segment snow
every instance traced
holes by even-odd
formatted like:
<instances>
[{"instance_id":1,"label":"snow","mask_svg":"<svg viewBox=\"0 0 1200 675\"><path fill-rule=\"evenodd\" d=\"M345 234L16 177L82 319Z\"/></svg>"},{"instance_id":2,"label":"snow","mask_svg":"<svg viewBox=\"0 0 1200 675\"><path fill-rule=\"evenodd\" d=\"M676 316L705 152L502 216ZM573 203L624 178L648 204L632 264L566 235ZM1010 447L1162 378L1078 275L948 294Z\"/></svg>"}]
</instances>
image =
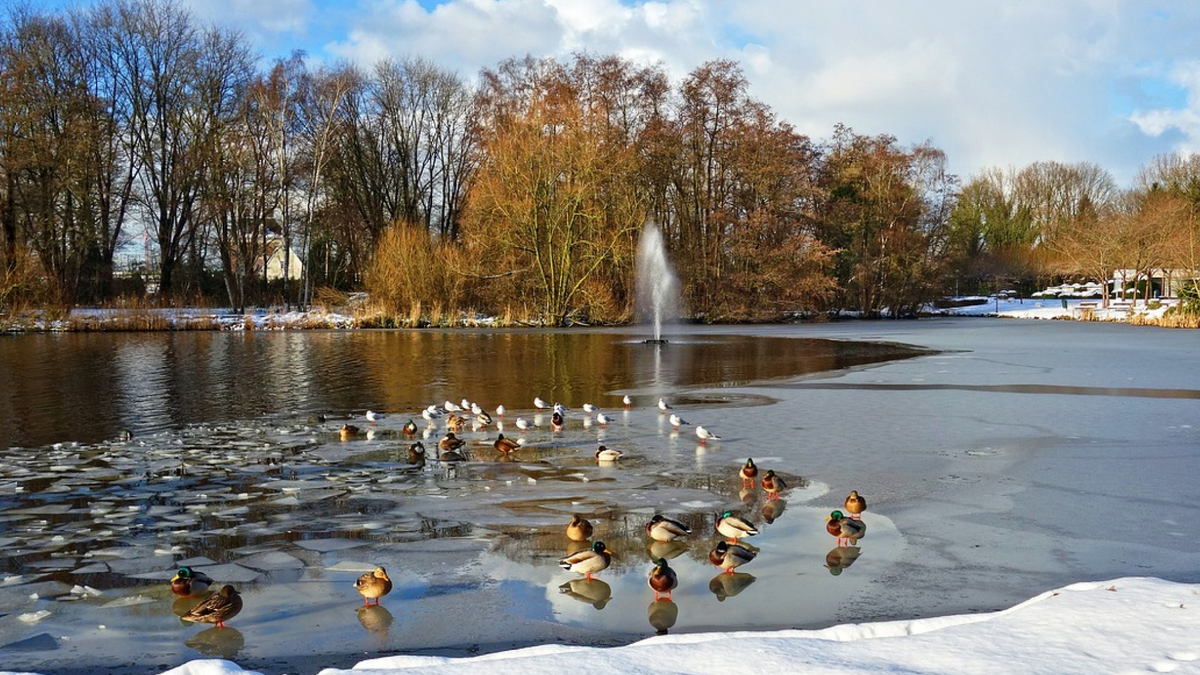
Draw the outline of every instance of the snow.
<instances>
[{"instance_id":1,"label":"snow","mask_svg":"<svg viewBox=\"0 0 1200 675\"><path fill-rule=\"evenodd\" d=\"M318 675L403 675L417 668L424 675L475 673L485 668L492 675L543 675L586 669L605 672L724 674L733 669L752 667L763 672L797 672L853 675L899 673L934 675L1052 673L1058 675L1105 673L1200 673L1200 585L1175 583L1153 578L1132 577L1100 582L1078 583L1039 595L1012 608L992 613L834 626L826 629L660 635L624 647L602 648L579 646L543 645L474 657L456 658L400 655L366 660L349 669L326 668ZM258 673L224 660L195 660L167 671L162 675L243 675Z\"/></svg>"},{"instance_id":2,"label":"snow","mask_svg":"<svg viewBox=\"0 0 1200 675\"><path fill-rule=\"evenodd\" d=\"M1065 305L1061 298L1002 298L977 296L953 299L960 302L974 301L978 304L941 309L928 308L929 313L954 316L984 316L1032 319L1069 319L1078 320L1088 315L1095 320L1124 322L1132 314L1140 314L1147 318L1159 318L1177 301L1169 300L1158 301L1152 310L1144 301L1110 301L1109 307L1103 307L1103 301L1095 299L1067 299Z\"/></svg>"}]
</instances>

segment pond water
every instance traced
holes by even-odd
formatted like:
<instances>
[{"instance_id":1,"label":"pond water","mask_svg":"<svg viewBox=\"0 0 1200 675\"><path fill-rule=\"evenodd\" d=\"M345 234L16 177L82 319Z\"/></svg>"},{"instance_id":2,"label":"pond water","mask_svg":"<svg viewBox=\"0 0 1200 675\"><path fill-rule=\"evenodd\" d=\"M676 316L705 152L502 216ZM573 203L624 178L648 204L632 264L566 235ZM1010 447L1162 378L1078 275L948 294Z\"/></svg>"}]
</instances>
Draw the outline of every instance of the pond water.
<instances>
[{"instance_id":1,"label":"pond water","mask_svg":"<svg viewBox=\"0 0 1200 675\"><path fill-rule=\"evenodd\" d=\"M0 667L52 673L157 672L194 658L219 655L263 672L307 673L390 653L473 654L544 642L616 645L660 632L801 627L1000 609L1068 582L1133 575L1200 582L1200 334L1120 325L978 319L688 329L659 350L626 331L370 331L327 333L33 335L0 338ZM185 623L166 581L184 563L240 589L246 608L223 629ZM433 455L447 418L427 423L420 409L465 398L508 411L485 428L464 430L467 462L410 461L409 446L419 439ZM734 510L757 523L756 559L728 576L707 561L717 511ZM556 563L575 548L563 533L573 513L586 515L617 558L590 583ZM824 520L852 488L868 496L867 533L855 546L838 547ZM778 499L742 486L736 472L747 457L782 474L790 486ZM351 582L374 565L385 565L395 585L380 607L364 607ZM682 519L694 532L679 545L651 545L642 527L655 512ZM681 581L670 602L656 601L645 579L657 557L669 558ZM561 431L533 407L534 396L571 407ZM497 454L491 444L500 432L526 442L510 459ZM599 442L627 453L617 464L598 464L592 455ZM690 424L677 431L655 405L661 396ZM723 438L701 444L691 429L702 424ZM603 426L582 404L593 403L613 419ZM344 441L338 430L348 422L362 431ZM402 431L409 417L419 425L414 438ZM364 418L367 409L387 414L373 423ZM539 426L520 433L517 416Z\"/></svg>"},{"instance_id":2,"label":"pond water","mask_svg":"<svg viewBox=\"0 0 1200 675\"><path fill-rule=\"evenodd\" d=\"M777 399L745 388L927 354L899 344L762 335L680 334L664 347L642 344L639 336L615 331L361 331L357 332L28 335L0 339L2 457L0 468L0 651L4 666L55 672L104 668L150 673L206 654L295 672L332 657L434 649L462 652L553 639L616 645L656 631L770 627L820 623L900 556L903 538L885 514L869 514L870 544L838 547L822 526L830 509L803 504L828 488L785 460L784 437L740 424L739 411L771 406ZM199 627L178 619L195 601L174 598L166 581L184 564L240 589L246 608L224 629ZM762 531L749 543L760 557L733 575L708 563L716 514L729 508L756 522ZM564 537L565 524L575 512L587 516L616 557L609 569L590 582L560 569L556 561L579 548ZM461 430L467 462L439 462L436 443L446 433L448 416L425 420L420 410L468 398L494 414L493 423ZM379 607L363 607L351 582L376 565L387 566L396 588ZM749 455L790 484L780 498L742 485L736 471ZM694 534L682 542L651 545L643 525L657 512L688 522ZM668 558L682 580L672 599L655 602L645 580L652 559ZM533 409L535 396L570 406L562 429L552 427L550 411ZM507 457L491 448L499 432L521 439L524 447ZM592 455L599 442L627 453L617 464L598 464ZM675 428L655 404L665 397L688 423ZM811 584L811 578L839 575L853 563L856 572L834 586ZM703 423L723 438L702 444L691 430ZM430 451L424 462L409 455L418 440ZM537 426L525 432L515 428L518 416ZM345 423L361 430L349 438L339 433ZM581 410L592 403L612 419Z\"/></svg>"}]
</instances>

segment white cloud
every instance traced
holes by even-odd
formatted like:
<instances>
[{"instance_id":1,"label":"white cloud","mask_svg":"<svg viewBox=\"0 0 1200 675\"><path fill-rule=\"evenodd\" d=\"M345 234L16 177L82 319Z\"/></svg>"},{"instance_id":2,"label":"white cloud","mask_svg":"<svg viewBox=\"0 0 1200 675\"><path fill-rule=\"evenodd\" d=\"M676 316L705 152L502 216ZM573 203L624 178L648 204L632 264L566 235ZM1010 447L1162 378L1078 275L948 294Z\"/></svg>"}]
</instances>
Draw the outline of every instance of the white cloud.
<instances>
[{"instance_id":1,"label":"white cloud","mask_svg":"<svg viewBox=\"0 0 1200 675\"><path fill-rule=\"evenodd\" d=\"M527 55L565 57L576 51L619 55L644 63L661 62L677 80L710 59L727 58L742 62L754 96L769 104L780 117L817 139L827 139L836 123L846 123L862 134L893 134L904 144L929 140L947 152L953 170L965 177L985 167L1020 165L1043 160L1097 162L1125 181L1156 154L1171 149L1200 147L1200 69L1194 63L1200 4L1158 0L1064 0L1054 3L965 3L960 0L923 0L901 3L890 0L741 0L733 4L719 0L449 0L427 9L415 0L361 0L353 8L331 0L237 0L221 10L222 16L261 36L275 30L319 40L319 46L306 45L315 58L346 58L367 65L385 56L419 55L470 76L507 58ZM1139 100L1138 83L1152 73L1176 73L1176 81L1192 93L1188 105ZM192 0L197 13L212 17L217 12L198 0Z\"/></svg>"}]
</instances>

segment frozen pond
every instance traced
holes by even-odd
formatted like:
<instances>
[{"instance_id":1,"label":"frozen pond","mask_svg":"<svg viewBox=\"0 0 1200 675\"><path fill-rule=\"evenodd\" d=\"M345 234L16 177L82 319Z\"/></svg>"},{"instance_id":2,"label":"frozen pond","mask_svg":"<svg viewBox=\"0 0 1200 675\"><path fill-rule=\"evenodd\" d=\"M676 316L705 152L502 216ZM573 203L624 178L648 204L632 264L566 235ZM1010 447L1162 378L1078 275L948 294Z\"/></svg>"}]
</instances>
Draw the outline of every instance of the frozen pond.
<instances>
[{"instance_id":1,"label":"frozen pond","mask_svg":"<svg viewBox=\"0 0 1200 675\"><path fill-rule=\"evenodd\" d=\"M1200 581L1200 534L1195 477L1200 469L1200 353L1193 333L1093 324L949 318L937 321L695 329L660 351L618 331L454 333L431 332L30 336L0 339L4 449L0 466L0 665L58 673L105 667L152 673L202 655L220 655L268 672L315 672L317 663L349 665L365 656L398 652L471 653L547 641L619 645L662 630L801 627L998 608L1071 581L1136 574ZM184 623L166 581L184 563L240 589L246 608L223 630ZM469 461L447 464L433 459L447 418L426 422L418 410L467 397L490 410L504 403L503 433L527 442L511 459L493 451L498 425L463 432ZM760 556L731 576L707 562L716 512L732 509L756 521L762 533L749 540ZM585 514L617 559L590 584L558 568L557 560L574 550L562 532L572 513ZM868 532L857 547L837 548L823 521L853 487L869 496ZM748 456L783 475L791 487L778 500L742 487L736 471ZM379 607L365 608L350 583L375 565L386 565L396 586ZM642 526L655 512L677 517L694 530L681 545L650 545ZM672 602L655 602L645 578L656 557L669 557L681 580ZM701 445L687 425L677 431L653 404L664 394L680 416L724 437ZM563 430L532 409L535 395L570 406ZM599 442L628 453L617 465L598 465L591 455ZM412 461L407 448L420 439L431 455L423 464ZM581 408L593 402L613 419L603 426ZM337 431L348 421L363 433L344 440ZM411 416L419 425L412 439L401 428ZM387 411L376 423L362 417L366 409ZM539 425L521 434L517 416Z\"/></svg>"}]
</instances>

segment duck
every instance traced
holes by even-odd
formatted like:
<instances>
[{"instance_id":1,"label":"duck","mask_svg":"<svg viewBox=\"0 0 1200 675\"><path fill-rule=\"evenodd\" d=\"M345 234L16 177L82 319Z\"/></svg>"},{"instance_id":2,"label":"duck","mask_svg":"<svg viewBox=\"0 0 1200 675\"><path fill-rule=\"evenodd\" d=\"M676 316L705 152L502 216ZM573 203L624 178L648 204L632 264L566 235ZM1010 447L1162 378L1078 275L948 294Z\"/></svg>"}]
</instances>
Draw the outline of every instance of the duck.
<instances>
[{"instance_id":1,"label":"duck","mask_svg":"<svg viewBox=\"0 0 1200 675\"><path fill-rule=\"evenodd\" d=\"M660 397L657 404L661 414L665 414L667 410L673 409L671 405L666 402L665 399Z\"/></svg>"},{"instance_id":2,"label":"duck","mask_svg":"<svg viewBox=\"0 0 1200 675\"><path fill-rule=\"evenodd\" d=\"M586 579L591 579L593 574L601 572L610 565L613 553L605 545L602 541L596 541L591 548L559 560L559 566L565 570L576 573L584 574Z\"/></svg>"},{"instance_id":3,"label":"duck","mask_svg":"<svg viewBox=\"0 0 1200 675\"><path fill-rule=\"evenodd\" d=\"M665 558L660 558L655 562L655 566L648 575L648 585L655 592L655 600L662 598L670 599L673 589L677 587L678 581L676 572L670 568Z\"/></svg>"},{"instance_id":4,"label":"duck","mask_svg":"<svg viewBox=\"0 0 1200 675\"><path fill-rule=\"evenodd\" d=\"M510 438L507 438L501 433L493 444L494 447L497 451L507 455L517 450L521 446L518 442Z\"/></svg>"},{"instance_id":5,"label":"duck","mask_svg":"<svg viewBox=\"0 0 1200 675\"><path fill-rule=\"evenodd\" d=\"M598 462L615 462L623 457L624 453L618 450L609 449L604 445L600 445L595 453L595 457Z\"/></svg>"},{"instance_id":6,"label":"duck","mask_svg":"<svg viewBox=\"0 0 1200 675\"><path fill-rule=\"evenodd\" d=\"M602 412L598 412L596 416L596 422L602 426L606 426L612 419L606 415Z\"/></svg>"},{"instance_id":7,"label":"duck","mask_svg":"<svg viewBox=\"0 0 1200 675\"><path fill-rule=\"evenodd\" d=\"M215 624L219 628L224 628L224 623L238 614L243 609L243 601L240 595L232 585L224 585L219 592L210 596L187 612L181 618L191 622Z\"/></svg>"},{"instance_id":8,"label":"duck","mask_svg":"<svg viewBox=\"0 0 1200 675\"><path fill-rule=\"evenodd\" d=\"M551 420L552 426L555 430L559 430L563 429L564 425L564 418L562 414L556 410L552 415Z\"/></svg>"},{"instance_id":9,"label":"duck","mask_svg":"<svg viewBox=\"0 0 1200 675\"><path fill-rule=\"evenodd\" d=\"M732 544L722 541L709 553L709 561L713 564L724 569L726 573L732 574L736 568L750 562L756 557L756 553L736 543Z\"/></svg>"},{"instance_id":10,"label":"duck","mask_svg":"<svg viewBox=\"0 0 1200 675\"><path fill-rule=\"evenodd\" d=\"M623 395L623 404L627 409L632 407L632 402L633 404L632 398L628 395Z\"/></svg>"},{"instance_id":11,"label":"duck","mask_svg":"<svg viewBox=\"0 0 1200 675\"><path fill-rule=\"evenodd\" d=\"M844 503L845 510L851 518L857 519L861 519L861 513L866 510L867 506L866 500L856 490L852 490Z\"/></svg>"},{"instance_id":12,"label":"duck","mask_svg":"<svg viewBox=\"0 0 1200 675\"><path fill-rule=\"evenodd\" d=\"M409 436L413 436L417 434L418 428L415 422L411 418L402 426L402 431L405 435Z\"/></svg>"},{"instance_id":13,"label":"duck","mask_svg":"<svg viewBox=\"0 0 1200 675\"><path fill-rule=\"evenodd\" d=\"M787 487L785 482L780 477L775 474L774 470L768 470L762 479L762 487L767 493L768 498L776 498L782 490Z\"/></svg>"},{"instance_id":14,"label":"duck","mask_svg":"<svg viewBox=\"0 0 1200 675\"><path fill-rule=\"evenodd\" d=\"M743 487L753 487L756 478L758 474L758 469L751 458L748 458L744 466L740 469L739 474L742 479Z\"/></svg>"},{"instance_id":15,"label":"duck","mask_svg":"<svg viewBox=\"0 0 1200 675\"><path fill-rule=\"evenodd\" d=\"M688 425L691 424L673 412L669 417L669 421L672 426L677 429L684 425Z\"/></svg>"},{"instance_id":16,"label":"duck","mask_svg":"<svg viewBox=\"0 0 1200 675\"><path fill-rule=\"evenodd\" d=\"M446 422L446 427L456 432L461 431L468 423L468 419L456 413L454 414L450 414Z\"/></svg>"},{"instance_id":17,"label":"duck","mask_svg":"<svg viewBox=\"0 0 1200 675\"><path fill-rule=\"evenodd\" d=\"M342 440L348 440L356 437L360 435L361 431L357 426L349 424L343 424L340 430L340 435Z\"/></svg>"},{"instance_id":18,"label":"duck","mask_svg":"<svg viewBox=\"0 0 1200 675\"><path fill-rule=\"evenodd\" d=\"M466 442L462 439L457 437L454 432L448 432L438 443L439 449L444 452L454 452L465 446Z\"/></svg>"},{"instance_id":19,"label":"duck","mask_svg":"<svg viewBox=\"0 0 1200 675\"><path fill-rule=\"evenodd\" d=\"M759 532L754 524L740 517L735 515L730 511L726 511L717 518L715 528L717 532L735 542L737 539L757 535Z\"/></svg>"},{"instance_id":20,"label":"duck","mask_svg":"<svg viewBox=\"0 0 1200 675\"><path fill-rule=\"evenodd\" d=\"M170 581L171 589L174 594L183 597L198 595L204 592L213 584L213 580L204 573L186 566L179 568L176 574Z\"/></svg>"},{"instance_id":21,"label":"duck","mask_svg":"<svg viewBox=\"0 0 1200 675\"><path fill-rule=\"evenodd\" d=\"M408 453L408 461L412 464L424 464L426 457L424 445L419 441L409 446Z\"/></svg>"},{"instance_id":22,"label":"duck","mask_svg":"<svg viewBox=\"0 0 1200 675\"><path fill-rule=\"evenodd\" d=\"M714 434L702 426L697 425L695 428L695 434L701 440L701 444L705 444L708 440L721 440L721 437Z\"/></svg>"},{"instance_id":23,"label":"duck","mask_svg":"<svg viewBox=\"0 0 1200 675\"><path fill-rule=\"evenodd\" d=\"M492 424L493 418L489 414L484 411L481 411L475 415L475 423L482 427Z\"/></svg>"},{"instance_id":24,"label":"duck","mask_svg":"<svg viewBox=\"0 0 1200 675\"><path fill-rule=\"evenodd\" d=\"M363 573L353 584L354 588L364 597L364 606L371 604L371 600L375 600L374 604L378 605L381 598L391 592L393 585L383 566L377 566L373 572Z\"/></svg>"},{"instance_id":25,"label":"duck","mask_svg":"<svg viewBox=\"0 0 1200 675\"><path fill-rule=\"evenodd\" d=\"M539 397L535 397L533 401L534 407L539 410L542 410L550 408L549 404Z\"/></svg>"},{"instance_id":26,"label":"duck","mask_svg":"<svg viewBox=\"0 0 1200 675\"><path fill-rule=\"evenodd\" d=\"M566 534L569 539L573 541L585 541L591 538L593 534L593 526L588 520L577 514L575 514L566 529Z\"/></svg>"},{"instance_id":27,"label":"duck","mask_svg":"<svg viewBox=\"0 0 1200 675\"><path fill-rule=\"evenodd\" d=\"M645 526L645 530L648 536L656 541L665 542L670 542L688 535L692 532L686 525L678 521L656 514L652 518Z\"/></svg>"},{"instance_id":28,"label":"duck","mask_svg":"<svg viewBox=\"0 0 1200 675\"><path fill-rule=\"evenodd\" d=\"M839 547L844 542L848 545L856 545L858 540L865 535L866 526L862 521L846 517L841 511L835 510L828 516L826 527L830 534L837 537Z\"/></svg>"}]
</instances>

